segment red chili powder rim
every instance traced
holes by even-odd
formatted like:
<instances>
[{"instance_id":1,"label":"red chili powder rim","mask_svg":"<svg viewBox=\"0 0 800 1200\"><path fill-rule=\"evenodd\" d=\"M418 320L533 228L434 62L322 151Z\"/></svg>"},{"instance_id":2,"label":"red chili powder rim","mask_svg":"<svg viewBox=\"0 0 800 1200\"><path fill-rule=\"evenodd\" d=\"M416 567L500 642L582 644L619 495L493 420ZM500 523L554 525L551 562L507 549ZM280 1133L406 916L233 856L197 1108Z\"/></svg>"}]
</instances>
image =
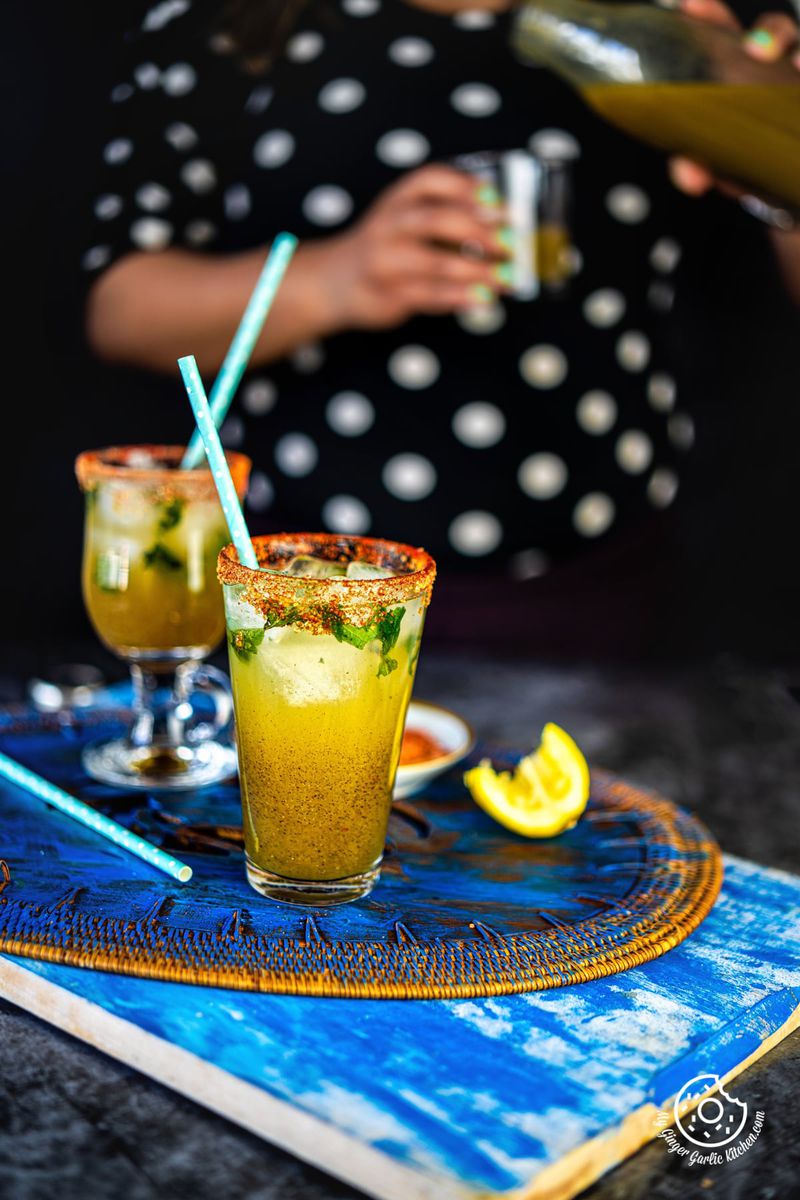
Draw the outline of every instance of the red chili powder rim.
<instances>
[{"instance_id":1,"label":"red chili powder rim","mask_svg":"<svg viewBox=\"0 0 800 1200\"><path fill-rule=\"evenodd\" d=\"M148 485L164 494L179 495L189 498L217 495L212 475L207 465L189 470L177 469L185 452L186 446L150 444L135 444L82 452L76 459L75 470L81 489L91 491L103 482L112 481ZM237 493L242 497L246 490L252 464L249 457L238 452L227 450L226 458ZM157 465L150 467L137 466L137 457L145 455L154 460Z\"/></svg>"},{"instance_id":2,"label":"red chili powder rim","mask_svg":"<svg viewBox=\"0 0 800 1200\"><path fill-rule=\"evenodd\" d=\"M429 604L436 571L435 561L424 549L388 540L327 533L278 533L252 539L259 565L272 570L255 570L240 563L234 546L230 543L219 552L217 574L222 585L240 585L244 588L243 599L273 621L281 621L292 614L292 624L323 633L338 619L359 626L369 623L377 610L389 608L420 598L425 608ZM310 555L334 562L347 563L356 559L392 570L397 573L385 578L364 580L336 577L319 579L274 573L298 555Z\"/></svg>"}]
</instances>

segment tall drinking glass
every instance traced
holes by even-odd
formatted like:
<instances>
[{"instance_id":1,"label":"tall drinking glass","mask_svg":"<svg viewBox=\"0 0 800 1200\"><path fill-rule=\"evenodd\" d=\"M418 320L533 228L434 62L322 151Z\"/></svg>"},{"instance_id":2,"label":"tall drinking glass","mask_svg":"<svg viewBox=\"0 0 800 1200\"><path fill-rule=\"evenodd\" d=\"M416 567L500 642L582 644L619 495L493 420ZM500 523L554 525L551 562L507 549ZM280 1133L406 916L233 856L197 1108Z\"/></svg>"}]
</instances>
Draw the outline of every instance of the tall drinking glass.
<instances>
[{"instance_id":1,"label":"tall drinking glass","mask_svg":"<svg viewBox=\"0 0 800 1200\"><path fill-rule=\"evenodd\" d=\"M241 566L233 545L220 552L218 574L223 585L235 711L248 882L261 894L289 903L331 905L368 895L379 876L406 711L411 693L425 614L435 575L435 563L425 551L393 542L324 534L277 535L253 539L261 570Z\"/></svg>"},{"instance_id":2,"label":"tall drinking glass","mask_svg":"<svg viewBox=\"0 0 800 1200\"><path fill-rule=\"evenodd\" d=\"M76 473L85 497L85 531L82 578L84 599L92 624L103 643L129 664L134 688L134 721L126 737L91 744L83 754L86 771L99 781L119 786L158 789L190 788L219 781L235 771L235 751L218 737L231 722L232 709L226 676L201 662L221 640L225 629L222 596L216 578L216 557L229 536L210 470L179 470L184 447L143 445L83 452L76 461ZM246 490L251 460L240 454L228 453L228 460L240 497ZM206 692L213 702L213 717L191 704L197 692Z\"/></svg>"}]
</instances>

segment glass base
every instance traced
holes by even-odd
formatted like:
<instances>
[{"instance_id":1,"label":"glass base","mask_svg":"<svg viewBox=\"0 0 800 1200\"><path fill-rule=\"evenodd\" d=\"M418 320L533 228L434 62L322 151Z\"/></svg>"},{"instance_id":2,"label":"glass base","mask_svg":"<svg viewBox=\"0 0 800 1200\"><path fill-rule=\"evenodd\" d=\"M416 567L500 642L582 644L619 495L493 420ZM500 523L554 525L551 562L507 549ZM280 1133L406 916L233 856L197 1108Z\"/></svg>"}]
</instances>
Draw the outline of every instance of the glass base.
<instances>
[{"instance_id":1,"label":"glass base","mask_svg":"<svg viewBox=\"0 0 800 1200\"><path fill-rule=\"evenodd\" d=\"M380 875L380 861L366 872L336 880L326 881L306 881L287 878L267 871L255 864L246 855L246 873L249 884L261 895L286 904L316 907L330 906L351 902L367 896L372 890Z\"/></svg>"},{"instance_id":2,"label":"glass base","mask_svg":"<svg viewBox=\"0 0 800 1200\"><path fill-rule=\"evenodd\" d=\"M82 755L82 764L87 773L97 781L119 787L148 790L187 790L221 782L236 773L237 763L235 749L209 739L196 747L181 747L161 746L135 747L125 738L113 740L93 743L85 748Z\"/></svg>"}]
</instances>

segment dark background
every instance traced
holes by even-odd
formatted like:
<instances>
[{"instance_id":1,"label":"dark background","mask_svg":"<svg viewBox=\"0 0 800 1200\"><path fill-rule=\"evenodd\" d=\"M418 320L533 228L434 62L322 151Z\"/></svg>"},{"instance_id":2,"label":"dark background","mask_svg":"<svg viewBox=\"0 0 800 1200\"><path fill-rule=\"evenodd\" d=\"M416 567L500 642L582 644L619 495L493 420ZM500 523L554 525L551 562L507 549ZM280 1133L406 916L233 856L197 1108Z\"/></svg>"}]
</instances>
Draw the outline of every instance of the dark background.
<instances>
[{"instance_id":1,"label":"dark background","mask_svg":"<svg viewBox=\"0 0 800 1200\"><path fill-rule=\"evenodd\" d=\"M87 447L141 440L183 441L189 428L178 380L154 379L92 362L82 344L79 259L91 197L94 166L119 35L150 6L138 0L67 5L45 0L25 4L12 0L4 6L2 156L5 401L3 405L2 507L5 533L0 648L5 675L28 676L66 658L102 658L83 612L79 584L82 511L72 465L76 452ZM725 200L702 201L716 208L718 234L699 258L675 315L675 338L692 391L685 406L695 416L698 438L675 511L678 544L673 565L672 636L665 639L663 651L696 660L726 650L760 660L795 663L798 657L797 485L796 448L800 439L799 313L790 306L751 220Z\"/></svg>"}]
</instances>

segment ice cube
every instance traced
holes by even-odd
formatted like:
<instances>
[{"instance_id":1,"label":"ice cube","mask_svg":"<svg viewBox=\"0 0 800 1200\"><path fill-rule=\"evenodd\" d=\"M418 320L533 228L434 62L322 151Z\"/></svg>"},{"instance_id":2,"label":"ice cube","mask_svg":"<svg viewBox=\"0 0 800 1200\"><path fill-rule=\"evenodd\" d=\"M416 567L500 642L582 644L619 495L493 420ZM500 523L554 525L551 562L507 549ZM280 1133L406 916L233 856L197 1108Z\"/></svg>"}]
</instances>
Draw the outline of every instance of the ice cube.
<instances>
[{"instance_id":1,"label":"ice cube","mask_svg":"<svg viewBox=\"0 0 800 1200\"><path fill-rule=\"evenodd\" d=\"M282 571L283 574L312 578L319 578L340 577L345 575L345 568L343 564L311 556L295 556Z\"/></svg>"},{"instance_id":2,"label":"ice cube","mask_svg":"<svg viewBox=\"0 0 800 1200\"><path fill-rule=\"evenodd\" d=\"M147 451L139 449L134 449L128 455L125 465L133 469L152 469L158 466L156 459Z\"/></svg>"},{"instance_id":3,"label":"ice cube","mask_svg":"<svg viewBox=\"0 0 800 1200\"><path fill-rule=\"evenodd\" d=\"M382 579L391 577L393 573L391 570L362 560L354 560L347 565L346 576L350 579L363 580Z\"/></svg>"}]
</instances>

